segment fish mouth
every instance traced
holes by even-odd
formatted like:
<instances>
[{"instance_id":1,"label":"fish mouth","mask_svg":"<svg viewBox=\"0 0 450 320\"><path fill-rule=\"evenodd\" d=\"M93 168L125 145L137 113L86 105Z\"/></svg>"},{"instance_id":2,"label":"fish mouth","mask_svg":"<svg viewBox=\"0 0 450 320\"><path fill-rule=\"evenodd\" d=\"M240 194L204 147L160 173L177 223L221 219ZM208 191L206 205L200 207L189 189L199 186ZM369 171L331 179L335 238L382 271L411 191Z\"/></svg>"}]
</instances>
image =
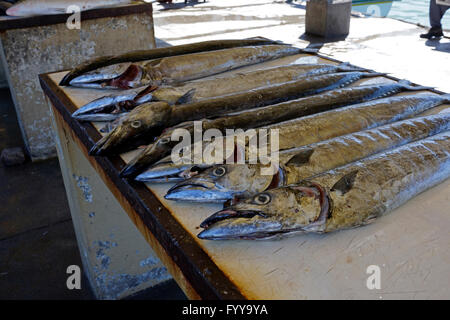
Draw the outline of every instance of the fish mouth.
<instances>
[{"instance_id":1,"label":"fish mouth","mask_svg":"<svg viewBox=\"0 0 450 320\"><path fill-rule=\"evenodd\" d=\"M106 73L96 72L88 73L75 78L68 83L72 86L84 88L111 89L129 89L138 87L141 85L141 81L144 75L144 71L142 67L138 65L134 64L129 64L127 68L118 72L104 72Z\"/></svg>"},{"instance_id":2,"label":"fish mouth","mask_svg":"<svg viewBox=\"0 0 450 320\"><path fill-rule=\"evenodd\" d=\"M193 202L205 202L222 203L228 200L232 196L230 192L226 190L222 190L215 188L214 183L203 181L198 181L194 182L180 183L169 189L167 193L164 198L168 200L184 201Z\"/></svg>"},{"instance_id":3,"label":"fish mouth","mask_svg":"<svg viewBox=\"0 0 450 320\"><path fill-rule=\"evenodd\" d=\"M243 210L239 211L231 209L224 209L222 210L217 212L209 217L203 221L200 225L201 228L207 229L212 225L220 221L227 220L227 219L246 218L250 219L254 217L255 216L260 216L264 218L267 216L263 213L264 212L253 210Z\"/></svg>"},{"instance_id":4,"label":"fish mouth","mask_svg":"<svg viewBox=\"0 0 450 320\"><path fill-rule=\"evenodd\" d=\"M206 167L195 165L185 165L175 166L173 162L169 161L165 161L163 162L159 162L152 166L146 171L136 177L135 180L145 182L181 182L190 178L191 178L207 169Z\"/></svg>"},{"instance_id":5,"label":"fish mouth","mask_svg":"<svg viewBox=\"0 0 450 320\"><path fill-rule=\"evenodd\" d=\"M224 209L217 212L203 221L199 226L205 229L197 235L198 238L204 240L255 240L268 239L280 236L288 231L281 230L281 224L275 221L269 221L267 216L264 212L256 210L242 210ZM258 220L259 228L255 228L254 220Z\"/></svg>"},{"instance_id":6,"label":"fish mouth","mask_svg":"<svg viewBox=\"0 0 450 320\"><path fill-rule=\"evenodd\" d=\"M144 103L150 102L154 100L151 93L159 87L153 86L148 86L143 90L137 91L134 89L118 94L110 95L98 98L86 104L74 112L72 115L75 119L83 120L89 116L89 114L95 114L103 112L112 113L120 113L122 110L129 111L138 106Z\"/></svg>"},{"instance_id":7,"label":"fish mouth","mask_svg":"<svg viewBox=\"0 0 450 320\"><path fill-rule=\"evenodd\" d=\"M244 209L238 210L235 205L217 212L203 221L199 226L205 229L198 234L198 238L206 240L227 240L240 239L245 240L268 239L279 238L291 234L314 232L319 233L324 232L327 220L331 215L331 199L325 189L317 183L310 183L306 185L294 187L309 197L313 197L319 200L320 206L320 210L319 214L315 220L305 225L291 224L286 224L285 221L289 221L291 217L285 217L283 211L277 212L270 214L266 212L254 209L248 210Z\"/></svg>"}]
</instances>

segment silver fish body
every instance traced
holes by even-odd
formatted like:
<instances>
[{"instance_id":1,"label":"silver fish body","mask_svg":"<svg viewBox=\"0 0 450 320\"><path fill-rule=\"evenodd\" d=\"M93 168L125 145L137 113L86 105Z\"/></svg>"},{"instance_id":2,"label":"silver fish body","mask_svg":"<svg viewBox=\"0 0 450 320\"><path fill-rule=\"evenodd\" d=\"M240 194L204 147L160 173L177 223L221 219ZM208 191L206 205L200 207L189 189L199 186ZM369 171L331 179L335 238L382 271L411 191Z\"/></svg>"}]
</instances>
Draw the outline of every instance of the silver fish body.
<instances>
[{"instance_id":1,"label":"silver fish body","mask_svg":"<svg viewBox=\"0 0 450 320\"><path fill-rule=\"evenodd\" d=\"M148 61L126 62L108 66L86 73L75 78L70 81L70 85L78 87L104 89L119 88L126 89L139 87L147 85L152 85L157 86L165 84L172 84L201 78L220 73L241 67L300 53L301 49L285 45L262 45L260 46L238 47L206 52L201 52L182 55L165 57Z\"/></svg>"},{"instance_id":2,"label":"silver fish body","mask_svg":"<svg viewBox=\"0 0 450 320\"><path fill-rule=\"evenodd\" d=\"M223 164L215 166L183 182L177 184L170 189L165 198L171 200L180 200L198 202L223 202L238 197L247 196L285 185L293 184L326 171L364 158L380 152L401 146L414 141L423 139L436 134L450 130L450 113L441 114L414 118L393 123L379 127L338 137L302 147L281 151L279 155L279 166L277 170L269 171L263 171L268 166L261 164Z\"/></svg>"},{"instance_id":3,"label":"silver fish body","mask_svg":"<svg viewBox=\"0 0 450 320\"><path fill-rule=\"evenodd\" d=\"M304 146L347 134L383 125L414 116L424 111L449 101L449 97L445 95L432 95L416 94L418 95L398 96L376 100L324 112L267 126L260 128L269 131L273 129L279 130L279 146L281 150ZM164 181L168 178L172 181L182 181L200 171L199 169L211 166L204 163L195 163L192 156L181 163L172 163L169 156L163 161L152 165L145 171L137 176L137 180L151 182ZM204 150L207 144L205 143L202 149ZM221 163L225 163L225 157Z\"/></svg>"},{"instance_id":4,"label":"silver fish body","mask_svg":"<svg viewBox=\"0 0 450 320\"><path fill-rule=\"evenodd\" d=\"M250 90L260 87L292 81L304 77L339 72L362 71L360 68L350 66L346 62L339 65L321 64L298 64L266 68L248 72L219 77L214 79L192 81L175 86L164 86L152 90L137 88L126 90L99 98L86 104L78 109L73 115L76 119L78 115L97 112L101 112L118 104L127 102L135 106L151 101L164 101L170 104L178 104L197 101L202 99Z\"/></svg>"},{"instance_id":5,"label":"silver fish body","mask_svg":"<svg viewBox=\"0 0 450 320\"><path fill-rule=\"evenodd\" d=\"M202 239L216 240L239 239L269 239L304 233L323 233L362 226L371 223L384 214L396 208L420 193L442 182L450 177L450 131L421 140L403 146L321 174L296 184L265 191L243 199L207 218L201 225L205 229L197 236Z\"/></svg>"}]
</instances>

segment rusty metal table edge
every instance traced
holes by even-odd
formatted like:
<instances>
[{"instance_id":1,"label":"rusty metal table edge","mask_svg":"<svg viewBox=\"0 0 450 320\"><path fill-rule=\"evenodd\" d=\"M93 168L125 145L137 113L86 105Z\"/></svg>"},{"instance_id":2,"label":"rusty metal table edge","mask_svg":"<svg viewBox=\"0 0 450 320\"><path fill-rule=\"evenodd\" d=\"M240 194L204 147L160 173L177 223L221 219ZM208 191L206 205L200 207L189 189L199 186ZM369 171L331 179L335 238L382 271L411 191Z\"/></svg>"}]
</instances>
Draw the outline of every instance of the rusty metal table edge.
<instances>
[{"instance_id":1,"label":"rusty metal table edge","mask_svg":"<svg viewBox=\"0 0 450 320\"><path fill-rule=\"evenodd\" d=\"M65 23L71 14L59 14L55 15L34 16L4 20L0 20L0 32L12 29L19 29L50 25L61 23ZM143 3L145 4L140 4L116 7L94 9L81 12L81 21L107 17L116 17L146 12L148 13L152 13L152 3Z\"/></svg>"},{"instance_id":2,"label":"rusty metal table edge","mask_svg":"<svg viewBox=\"0 0 450 320\"><path fill-rule=\"evenodd\" d=\"M193 238L178 222L169 211L143 183L135 181L128 181L119 177L119 170L126 164L119 156L107 157L97 157L87 156L98 165L96 169L100 168L113 185L117 188L132 208L133 214L137 215L148 230L156 239L169 257L178 267L185 278L201 299L224 300L242 300L246 299L239 289L219 268L196 242ZM39 75L40 84L45 94L51 102L54 108L59 113L81 144L88 150L95 144L94 139L98 140L101 136L90 123L81 124L70 116L76 107L70 99L49 77L49 73ZM111 185L106 184L110 190Z\"/></svg>"}]
</instances>

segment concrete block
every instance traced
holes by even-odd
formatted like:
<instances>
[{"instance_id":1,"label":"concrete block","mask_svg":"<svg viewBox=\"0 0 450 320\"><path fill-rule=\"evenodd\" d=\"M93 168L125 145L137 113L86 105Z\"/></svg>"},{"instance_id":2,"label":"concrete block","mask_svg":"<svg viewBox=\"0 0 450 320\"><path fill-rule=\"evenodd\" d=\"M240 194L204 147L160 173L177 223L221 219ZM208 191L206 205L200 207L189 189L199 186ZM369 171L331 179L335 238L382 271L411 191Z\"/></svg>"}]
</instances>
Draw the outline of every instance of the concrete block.
<instances>
[{"instance_id":1,"label":"concrete block","mask_svg":"<svg viewBox=\"0 0 450 320\"><path fill-rule=\"evenodd\" d=\"M0 58L3 63L15 106L26 149L33 161L56 157L56 152L53 132L51 128L49 110L39 84L38 75L44 73L60 70L69 69L89 59L101 56L121 54L133 50L150 49L155 47L152 12L150 6L148 9L120 14L116 13L110 16L106 13L94 18L86 19L81 18L81 29L69 29L66 25L66 19L61 22L49 24L48 19L36 22L40 17L27 18L22 22L14 21L5 26L0 19ZM56 15L51 19L58 19ZM126 8L120 10L130 10Z\"/></svg>"},{"instance_id":2,"label":"concrete block","mask_svg":"<svg viewBox=\"0 0 450 320\"><path fill-rule=\"evenodd\" d=\"M318 36L325 38L336 38L345 37L349 32L350 23L351 5L352 5L351 1L345 0L308 0L306 8L305 33Z\"/></svg>"}]
</instances>

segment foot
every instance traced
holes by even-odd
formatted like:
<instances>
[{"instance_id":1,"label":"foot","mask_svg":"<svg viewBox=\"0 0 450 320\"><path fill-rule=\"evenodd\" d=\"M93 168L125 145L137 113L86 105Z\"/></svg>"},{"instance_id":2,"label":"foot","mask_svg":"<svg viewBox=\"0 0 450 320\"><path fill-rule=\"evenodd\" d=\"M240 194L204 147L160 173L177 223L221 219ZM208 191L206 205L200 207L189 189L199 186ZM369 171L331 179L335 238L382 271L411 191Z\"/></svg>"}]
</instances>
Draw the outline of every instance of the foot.
<instances>
[{"instance_id":1,"label":"foot","mask_svg":"<svg viewBox=\"0 0 450 320\"><path fill-rule=\"evenodd\" d=\"M442 37L443 35L442 29L440 28L431 28L427 33L423 34L420 35L421 38L429 39Z\"/></svg>"}]
</instances>

